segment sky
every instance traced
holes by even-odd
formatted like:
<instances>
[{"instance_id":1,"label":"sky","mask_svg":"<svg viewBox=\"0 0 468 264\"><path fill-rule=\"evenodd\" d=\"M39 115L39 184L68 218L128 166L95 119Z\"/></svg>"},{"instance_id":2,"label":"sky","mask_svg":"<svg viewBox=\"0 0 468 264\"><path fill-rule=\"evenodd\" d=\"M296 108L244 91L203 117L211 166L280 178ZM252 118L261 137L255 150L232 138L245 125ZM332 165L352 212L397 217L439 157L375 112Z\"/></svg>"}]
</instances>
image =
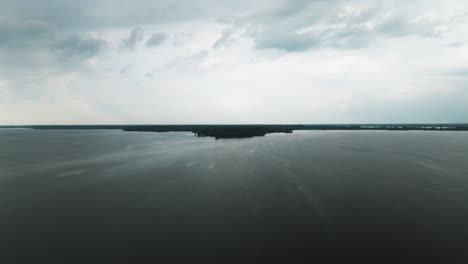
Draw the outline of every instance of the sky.
<instances>
[{"instance_id":1,"label":"sky","mask_svg":"<svg viewBox=\"0 0 468 264\"><path fill-rule=\"evenodd\" d=\"M464 0L384 1L308 0L135 0L131 1L115 0L0 0L0 125L49 124L201 124L276 123L281 124L304 123L389 123L468 122L468 2Z\"/></svg>"}]
</instances>

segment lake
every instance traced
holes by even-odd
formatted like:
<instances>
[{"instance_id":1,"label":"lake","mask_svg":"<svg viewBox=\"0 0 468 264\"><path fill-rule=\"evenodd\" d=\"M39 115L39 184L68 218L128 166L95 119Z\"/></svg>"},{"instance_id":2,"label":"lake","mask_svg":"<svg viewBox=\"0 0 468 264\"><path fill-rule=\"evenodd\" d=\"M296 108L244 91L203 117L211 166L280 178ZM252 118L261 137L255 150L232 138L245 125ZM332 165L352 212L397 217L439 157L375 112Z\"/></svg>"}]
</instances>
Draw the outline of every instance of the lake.
<instances>
[{"instance_id":1,"label":"lake","mask_svg":"<svg viewBox=\"0 0 468 264\"><path fill-rule=\"evenodd\" d=\"M56 130L0 129L0 263L113 263L120 261L204 262L235 263L255 262L310 263L351 263L369 261L376 263L426 262L453 263L467 263L468 235L468 132L406 131L298 131L291 134L275 134L245 139L228 139L198 138L187 132L126 132L115 130Z\"/></svg>"}]
</instances>

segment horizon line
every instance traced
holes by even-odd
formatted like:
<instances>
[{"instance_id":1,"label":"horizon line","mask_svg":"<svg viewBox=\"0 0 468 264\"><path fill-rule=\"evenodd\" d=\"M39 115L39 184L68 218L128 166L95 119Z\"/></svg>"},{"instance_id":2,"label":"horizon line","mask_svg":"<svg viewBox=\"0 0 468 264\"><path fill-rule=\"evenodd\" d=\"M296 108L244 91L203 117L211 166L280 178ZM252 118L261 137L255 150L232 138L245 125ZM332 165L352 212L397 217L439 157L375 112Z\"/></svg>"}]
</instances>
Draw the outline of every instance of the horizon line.
<instances>
[{"instance_id":1,"label":"horizon line","mask_svg":"<svg viewBox=\"0 0 468 264\"><path fill-rule=\"evenodd\" d=\"M456 125L467 125L468 121L463 122L386 122L378 122L346 123L134 123L124 123L92 124L88 123L84 124L17 124L13 125L7 124L0 124L0 127L24 127L31 126L29 127L40 126L199 126L212 125L210 126L225 125L233 125L231 126L240 125L439 125L437 124L443 125L447 124Z\"/></svg>"}]
</instances>

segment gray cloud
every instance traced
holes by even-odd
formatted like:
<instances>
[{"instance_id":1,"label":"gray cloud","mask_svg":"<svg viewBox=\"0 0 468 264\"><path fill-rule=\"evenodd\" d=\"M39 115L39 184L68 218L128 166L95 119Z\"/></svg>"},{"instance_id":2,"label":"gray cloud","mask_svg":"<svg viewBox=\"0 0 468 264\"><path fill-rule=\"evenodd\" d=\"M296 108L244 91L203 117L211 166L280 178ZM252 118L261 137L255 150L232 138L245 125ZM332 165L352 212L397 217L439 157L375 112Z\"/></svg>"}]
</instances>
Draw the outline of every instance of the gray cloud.
<instances>
[{"instance_id":1,"label":"gray cloud","mask_svg":"<svg viewBox=\"0 0 468 264\"><path fill-rule=\"evenodd\" d=\"M379 104L391 114L396 100L407 100L409 108L401 116L416 117L410 113L415 101L431 97L438 99L441 93L465 103L467 94L459 91L466 87L466 38L467 12L461 1L453 0L444 1L426 0L405 1L337 0L203 0L197 1L175 0L81 0L0 0L0 85L12 100L25 100L25 105L34 100L43 100L54 109L52 97L57 96L56 101L83 101L94 107L104 100L111 110L129 114L132 122L159 122L158 113L168 113L172 116L204 116L211 114L222 119L230 115L240 121L236 111L245 112L244 121L261 121L262 115L251 109L262 108L266 117L273 114L271 98L279 98L291 106L284 114L293 120L309 121L309 114L337 112L332 107L342 107L342 113L360 103L363 112L373 113L368 102L375 102L375 95L382 95ZM171 108L173 100L186 100L187 108ZM446 113L440 108L441 117L448 117L456 112L467 115L466 108ZM127 107L131 104L146 107L147 119L142 119L141 107ZM350 113L348 120L359 120L361 113ZM15 112L14 108L0 105L3 111ZM230 93L239 87L245 88L245 93ZM386 115L382 109L375 120ZM155 97L164 104L154 104ZM200 97L194 101L192 94ZM35 115L33 109L28 114ZM200 121L218 121L214 119Z\"/></svg>"},{"instance_id":2,"label":"gray cloud","mask_svg":"<svg viewBox=\"0 0 468 264\"><path fill-rule=\"evenodd\" d=\"M229 27L225 29L224 29L220 37L212 44L212 48L219 48L230 44L234 42L235 40L233 37L233 33L234 35L236 27Z\"/></svg>"},{"instance_id":3,"label":"gray cloud","mask_svg":"<svg viewBox=\"0 0 468 264\"><path fill-rule=\"evenodd\" d=\"M463 45L466 44L462 41L453 41L455 42L452 42L448 45L451 47L456 47L454 48L459 47L465 46Z\"/></svg>"},{"instance_id":4,"label":"gray cloud","mask_svg":"<svg viewBox=\"0 0 468 264\"><path fill-rule=\"evenodd\" d=\"M84 38L77 36L73 36L66 39L62 40L58 42L53 46L53 51L60 53L60 58L64 59L77 58L87 58L92 57L100 53L107 44L104 40L92 38Z\"/></svg>"},{"instance_id":5,"label":"gray cloud","mask_svg":"<svg viewBox=\"0 0 468 264\"><path fill-rule=\"evenodd\" d=\"M352 2L341 0L292 0L258 1L254 4L246 0L232 2L211 0L201 1L178 1L162 0L158 1L136 0L131 3L123 0L110 1L102 0L93 1L89 0L79 1L65 0L61 1L49 0L23 2L25 1L0 0L6 3L0 12L0 17L22 24L29 21L30 34L43 34L55 26L60 32L82 32L112 28L127 28L133 25L161 24L182 21L202 20L209 21L237 21L232 27L249 26L257 48L264 49L274 48L289 51L301 51L316 47L355 48L364 47L380 36L397 37L411 35L434 36L437 23L424 21L416 22L412 21L420 11L420 5L412 9L410 4L404 4L398 9L382 1L372 1L360 0ZM141 27L136 27L131 32L128 38L122 41L121 48L132 49L144 39ZM21 37L14 34L22 30L11 30L7 33L4 24L0 31L7 37L1 37L0 43L20 41ZM331 27L304 34L297 34L297 30L314 25L322 25ZM146 46L153 46L161 42L162 35L152 35ZM217 47L227 40L228 34L212 47ZM354 8L352 12L345 13L349 7ZM23 30L26 36L29 30Z\"/></svg>"},{"instance_id":6,"label":"gray cloud","mask_svg":"<svg viewBox=\"0 0 468 264\"><path fill-rule=\"evenodd\" d=\"M167 39L167 34L163 33L153 33L150 38L146 41L146 46L148 47L152 47L159 46L163 41Z\"/></svg>"},{"instance_id":7,"label":"gray cloud","mask_svg":"<svg viewBox=\"0 0 468 264\"><path fill-rule=\"evenodd\" d=\"M341 1L316 1L304 3L300 1L296 8L286 9L287 12L275 12L264 15L265 17L253 21L256 28L260 25L261 30L256 30L252 36L256 43L256 47L260 49L268 49L273 48L288 51L303 51L311 48L322 47L330 47L344 49L365 47L380 37L402 37L412 35L427 37L435 37L439 34L436 30L438 23L424 20L416 21L417 13L410 15L404 10L390 10L381 4L369 4L361 7L357 4L355 8L350 8L345 5L341 5ZM284 19L285 14L295 14Z\"/></svg>"},{"instance_id":8,"label":"gray cloud","mask_svg":"<svg viewBox=\"0 0 468 264\"><path fill-rule=\"evenodd\" d=\"M120 70L120 74L130 73L132 70L134 66L133 64L127 64Z\"/></svg>"},{"instance_id":9,"label":"gray cloud","mask_svg":"<svg viewBox=\"0 0 468 264\"><path fill-rule=\"evenodd\" d=\"M456 69L445 72L444 74L447 75L459 76L468 77L468 68L463 68L459 69Z\"/></svg>"},{"instance_id":10,"label":"gray cloud","mask_svg":"<svg viewBox=\"0 0 468 264\"><path fill-rule=\"evenodd\" d=\"M294 52L295 51L304 51L312 47L321 45L320 39L315 37L311 35L302 35L293 33L281 32L271 32L268 34L262 34L260 37L256 38L256 47L260 49L267 49L271 48Z\"/></svg>"},{"instance_id":11,"label":"gray cloud","mask_svg":"<svg viewBox=\"0 0 468 264\"><path fill-rule=\"evenodd\" d=\"M290 0L288 1L280 2L276 5L273 5L271 10L268 10L267 14L272 17L279 18L277 19L282 19L296 15L301 12L305 10L309 6L313 4L317 4L319 2L323 2L323 0ZM337 1L335 0L330 0L333 1Z\"/></svg>"},{"instance_id":12,"label":"gray cloud","mask_svg":"<svg viewBox=\"0 0 468 264\"><path fill-rule=\"evenodd\" d=\"M124 49L135 49L136 45L143 41L144 34L142 28L140 27L134 27L130 32L130 33L127 39L122 40L120 47Z\"/></svg>"},{"instance_id":13,"label":"gray cloud","mask_svg":"<svg viewBox=\"0 0 468 264\"><path fill-rule=\"evenodd\" d=\"M48 23L36 20L26 20L24 21L0 21L0 47L5 46L9 48L23 48L26 46L36 46L41 43L49 39L54 36L55 30L54 26Z\"/></svg>"}]
</instances>

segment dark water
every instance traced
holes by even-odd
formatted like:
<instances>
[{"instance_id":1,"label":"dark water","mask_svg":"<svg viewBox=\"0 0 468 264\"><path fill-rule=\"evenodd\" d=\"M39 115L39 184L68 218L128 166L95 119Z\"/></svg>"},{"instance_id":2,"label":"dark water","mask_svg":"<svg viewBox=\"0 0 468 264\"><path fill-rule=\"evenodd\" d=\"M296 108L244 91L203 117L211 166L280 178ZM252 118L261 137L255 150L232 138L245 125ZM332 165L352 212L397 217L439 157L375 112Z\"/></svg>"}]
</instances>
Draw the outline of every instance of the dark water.
<instances>
[{"instance_id":1,"label":"dark water","mask_svg":"<svg viewBox=\"0 0 468 264\"><path fill-rule=\"evenodd\" d=\"M317 131L297 132L291 135L276 134L250 139L219 140L193 137L192 133L149 133L96 130L81 131L65 130L0 130L0 263L181 263L278 263L361 263L365 261L376 263L467 263L468 243L468 132Z\"/></svg>"}]
</instances>

